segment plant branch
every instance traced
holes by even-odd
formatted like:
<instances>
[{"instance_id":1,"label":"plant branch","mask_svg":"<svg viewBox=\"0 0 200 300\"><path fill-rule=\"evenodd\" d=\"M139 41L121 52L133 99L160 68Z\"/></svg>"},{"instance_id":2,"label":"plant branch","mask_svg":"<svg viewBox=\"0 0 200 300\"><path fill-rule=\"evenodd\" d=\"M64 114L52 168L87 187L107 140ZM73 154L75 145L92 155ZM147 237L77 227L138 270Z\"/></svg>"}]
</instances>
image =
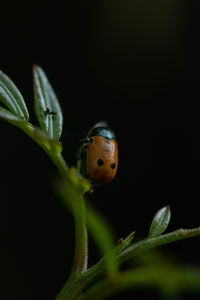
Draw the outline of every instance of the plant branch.
<instances>
[{"instance_id":1,"label":"plant branch","mask_svg":"<svg viewBox=\"0 0 200 300\"><path fill-rule=\"evenodd\" d=\"M168 244L176 241L193 237L198 236L200 235L200 227L193 229L179 229L170 233L161 235L155 238L145 239L132 245L127 248L119 255L119 260L121 264L139 253L152 248L157 247L161 245Z\"/></svg>"},{"instance_id":2,"label":"plant branch","mask_svg":"<svg viewBox=\"0 0 200 300\"><path fill-rule=\"evenodd\" d=\"M86 220L85 207L84 200L83 196L80 196L78 200L80 205L74 205L72 209L73 209L74 218L75 226L75 249L74 260L72 270L72 274L75 273L79 274L80 273L85 272L87 269L88 257L88 244L87 235ZM76 201L77 200L74 196L71 200Z\"/></svg>"},{"instance_id":3,"label":"plant branch","mask_svg":"<svg viewBox=\"0 0 200 300\"><path fill-rule=\"evenodd\" d=\"M120 264L121 264L139 254L149 249L157 247L162 245L171 243L180 240L190 238L197 236L200 236L200 227L193 229L180 229L167 234L164 234L155 238L150 238L152 239L147 238L132 245L126 248L119 253L119 248L114 249L114 251L117 251L117 256ZM89 269L79 278L73 284L70 288L70 295L67 289L68 284L66 282L66 288L64 288L65 292L63 295L62 300L71 300L75 299L80 295L83 290L92 285L92 283L103 277L106 273L106 257L104 256L100 261Z\"/></svg>"},{"instance_id":4,"label":"plant branch","mask_svg":"<svg viewBox=\"0 0 200 300\"><path fill-rule=\"evenodd\" d=\"M67 196L69 202L68 204L72 210L74 215L75 229L75 251L73 264L70 276L67 282L61 290L59 294L57 295L56 300L68 299L73 294L74 290L77 290L79 286L79 282L87 268L88 255L87 233L86 226L85 209L84 198L73 191L70 188Z\"/></svg>"},{"instance_id":5,"label":"plant branch","mask_svg":"<svg viewBox=\"0 0 200 300\"><path fill-rule=\"evenodd\" d=\"M121 251L119 251L119 245L114 250L117 254L119 264L121 264L133 257L149 249L174 242L180 240L194 237L200 235L200 227L193 229L179 229L169 233L156 237L157 238L146 239L136 243L128 247ZM70 286L68 281L63 288L62 293L62 297L55 299L58 300L72 300L77 299L77 297L81 295L82 291L86 289L90 286L95 282L103 277L106 273L106 262L107 260L105 255L100 261L89 269L73 282ZM106 278L112 278L102 282L99 289L103 289L100 291L104 294L105 286L110 286L110 292L113 288L113 293L117 287L114 288L113 284L113 279L117 279L118 273L116 273L111 276ZM93 299L97 300L102 299L94 297ZM119 286L115 280L115 284ZM87 298L82 298L89 300Z\"/></svg>"}]
</instances>

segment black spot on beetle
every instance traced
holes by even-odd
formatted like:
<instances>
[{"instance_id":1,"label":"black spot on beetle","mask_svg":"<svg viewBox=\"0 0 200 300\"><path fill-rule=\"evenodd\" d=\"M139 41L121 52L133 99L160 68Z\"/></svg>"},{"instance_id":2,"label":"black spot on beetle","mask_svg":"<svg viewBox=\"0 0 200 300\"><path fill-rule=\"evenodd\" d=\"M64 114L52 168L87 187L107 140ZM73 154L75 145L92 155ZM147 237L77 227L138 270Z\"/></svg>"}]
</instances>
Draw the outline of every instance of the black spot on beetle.
<instances>
[{"instance_id":1,"label":"black spot on beetle","mask_svg":"<svg viewBox=\"0 0 200 300\"><path fill-rule=\"evenodd\" d=\"M90 142L91 143L93 143L93 139L91 137Z\"/></svg>"},{"instance_id":2,"label":"black spot on beetle","mask_svg":"<svg viewBox=\"0 0 200 300\"><path fill-rule=\"evenodd\" d=\"M115 167L115 162L112 162L111 164L111 168L114 169Z\"/></svg>"},{"instance_id":3,"label":"black spot on beetle","mask_svg":"<svg viewBox=\"0 0 200 300\"><path fill-rule=\"evenodd\" d=\"M103 161L100 157L97 161L97 164L100 166L102 166L104 162Z\"/></svg>"}]
</instances>

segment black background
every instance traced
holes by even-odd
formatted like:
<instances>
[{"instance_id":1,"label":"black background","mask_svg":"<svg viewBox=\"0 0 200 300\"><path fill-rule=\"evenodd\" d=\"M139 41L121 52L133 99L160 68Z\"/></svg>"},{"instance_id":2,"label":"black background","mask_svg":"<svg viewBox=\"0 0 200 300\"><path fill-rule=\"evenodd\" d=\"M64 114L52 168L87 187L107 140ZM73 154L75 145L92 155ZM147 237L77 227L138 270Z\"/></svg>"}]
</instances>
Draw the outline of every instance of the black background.
<instances>
[{"instance_id":1,"label":"black background","mask_svg":"<svg viewBox=\"0 0 200 300\"><path fill-rule=\"evenodd\" d=\"M1 12L0 51L0 69L12 78L21 91L26 101L31 117L31 122L36 123L33 112L32 79L32 64L36 63L46 71L63 108L64 116L64 125L62 141L64 147L63 154L69 164L73 163L80 135L99 120L107 120L117 135L119 146L119 169L115 180L109 184L97 189L91 197L94 204L108 220L115 230L117 239L136 229L137 237L143 237L147 234L154 212L165 205L171 205L172 217L168 230L174 230L181 227L191 228L199 225L200 136L199 77L200 60L199 33L199 19L198 12L193 1L91 1L86 1L71 1L47 3L25 2L10 2ZM64 210L54 191L53 183L57 176L57 172L51 162L37 145L16 128L1 121L0 126L1 137L0 142L0 271L0 299L44 299L54 299L69 274L73 256L74 238L73 220L70 214ZM179 262L199 264L199 239L191 239L163 247L177 258ZM90 264L96 262L98 257L94 245L90 243ZM132 299L133 293L120 294L127 299ZM191 299L191 295L184 295L183 299ZM144 291L137 295L148 295ZM154 300L159 295L153 294Z\"/></svg>"}]
</instances>

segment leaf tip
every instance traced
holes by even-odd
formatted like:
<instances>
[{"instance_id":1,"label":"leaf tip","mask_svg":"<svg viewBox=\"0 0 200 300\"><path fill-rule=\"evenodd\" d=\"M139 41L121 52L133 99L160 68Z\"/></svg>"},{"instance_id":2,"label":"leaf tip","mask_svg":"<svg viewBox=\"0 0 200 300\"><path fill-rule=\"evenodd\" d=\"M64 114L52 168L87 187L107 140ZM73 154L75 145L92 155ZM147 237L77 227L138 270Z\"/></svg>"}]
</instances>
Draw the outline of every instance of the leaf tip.
<instances>
[{"instance_id":1,"label":"leaf tip","mask_svg":"<svg viewBox=\"0 0 200 300\"><path fill-rule=\"evenodd\" d=\"M171 213L170 206L168 205L158 210L155 215L152 221L150 228L148 237L151 238L161 235L166 229L167 228L170 221L171 215Z\"/></svg>"},{"instance_id":2,"label":"leaf tip","mask_svg":"<svg viewBox=\"0 0 200 300\"><path fill-rule=\"evenodd\" d=\"M32 69L33 77L35 77L35 72L36 74L37 70L41 69L38 65L34 63L33 65L32 63Z\"/></svg>"}]
</instances>

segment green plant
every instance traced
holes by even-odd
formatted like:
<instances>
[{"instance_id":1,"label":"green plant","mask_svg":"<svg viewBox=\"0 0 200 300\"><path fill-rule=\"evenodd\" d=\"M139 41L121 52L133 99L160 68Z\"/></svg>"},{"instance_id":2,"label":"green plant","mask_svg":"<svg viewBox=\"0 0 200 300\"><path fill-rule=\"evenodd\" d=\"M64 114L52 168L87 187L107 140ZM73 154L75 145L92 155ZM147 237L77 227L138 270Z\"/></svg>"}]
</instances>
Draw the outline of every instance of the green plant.
<instances>
[{"instance_id":1,"label":"green plant","mask_svg":"<svg viewBox=\"0 0 200 300\"><path fill-rule=\"evenodd\" d=\"M124 239L120 239L120 243L116 246L112 235L112 231L101 216L85 200L85 194L90 190L90 182L81 176L76 168L68 166L62 156L62 145L59 140L62 132L63 117L61 108L57 98L43 70L39 66L34 66L33 72L34 76L34 104L35 112L40 128L33 126L29 121L29 115L23 97L12 81L2 72L0 72L0 100L4 105L4 107L0 106L0 118L18 127L36 142L47 154L58 169L61 178L56 187L59 195L66 207L73 212L75 224L75 250L73 266L68 280L55 299L58 300L66 300L78 299L76 300L102 299L122 289L139 286L152 286L157 288L165 294L174 293L187 289L196 290L200 290L200 269L189 269L170 262L163 258L159 260L159 255L151 255L148 250L183 239L194 237L200 235L200 227L193 229L179 229L169 233L163 234L169 224L170 218L170 206L164 207L157 212L154 217L147 237L140 241L133 243L134 232ZM88 253L87 228L88 228L103 256L98 263L89 268L87 264ZM121 270L120 266L126 261L130 261L134 258L143 261L141 265L127 270ZM150 255L150 259L141 255L145 252ZM160 261L158 264L154 263L155 259Z\"/></svg>"}]
</instances>

